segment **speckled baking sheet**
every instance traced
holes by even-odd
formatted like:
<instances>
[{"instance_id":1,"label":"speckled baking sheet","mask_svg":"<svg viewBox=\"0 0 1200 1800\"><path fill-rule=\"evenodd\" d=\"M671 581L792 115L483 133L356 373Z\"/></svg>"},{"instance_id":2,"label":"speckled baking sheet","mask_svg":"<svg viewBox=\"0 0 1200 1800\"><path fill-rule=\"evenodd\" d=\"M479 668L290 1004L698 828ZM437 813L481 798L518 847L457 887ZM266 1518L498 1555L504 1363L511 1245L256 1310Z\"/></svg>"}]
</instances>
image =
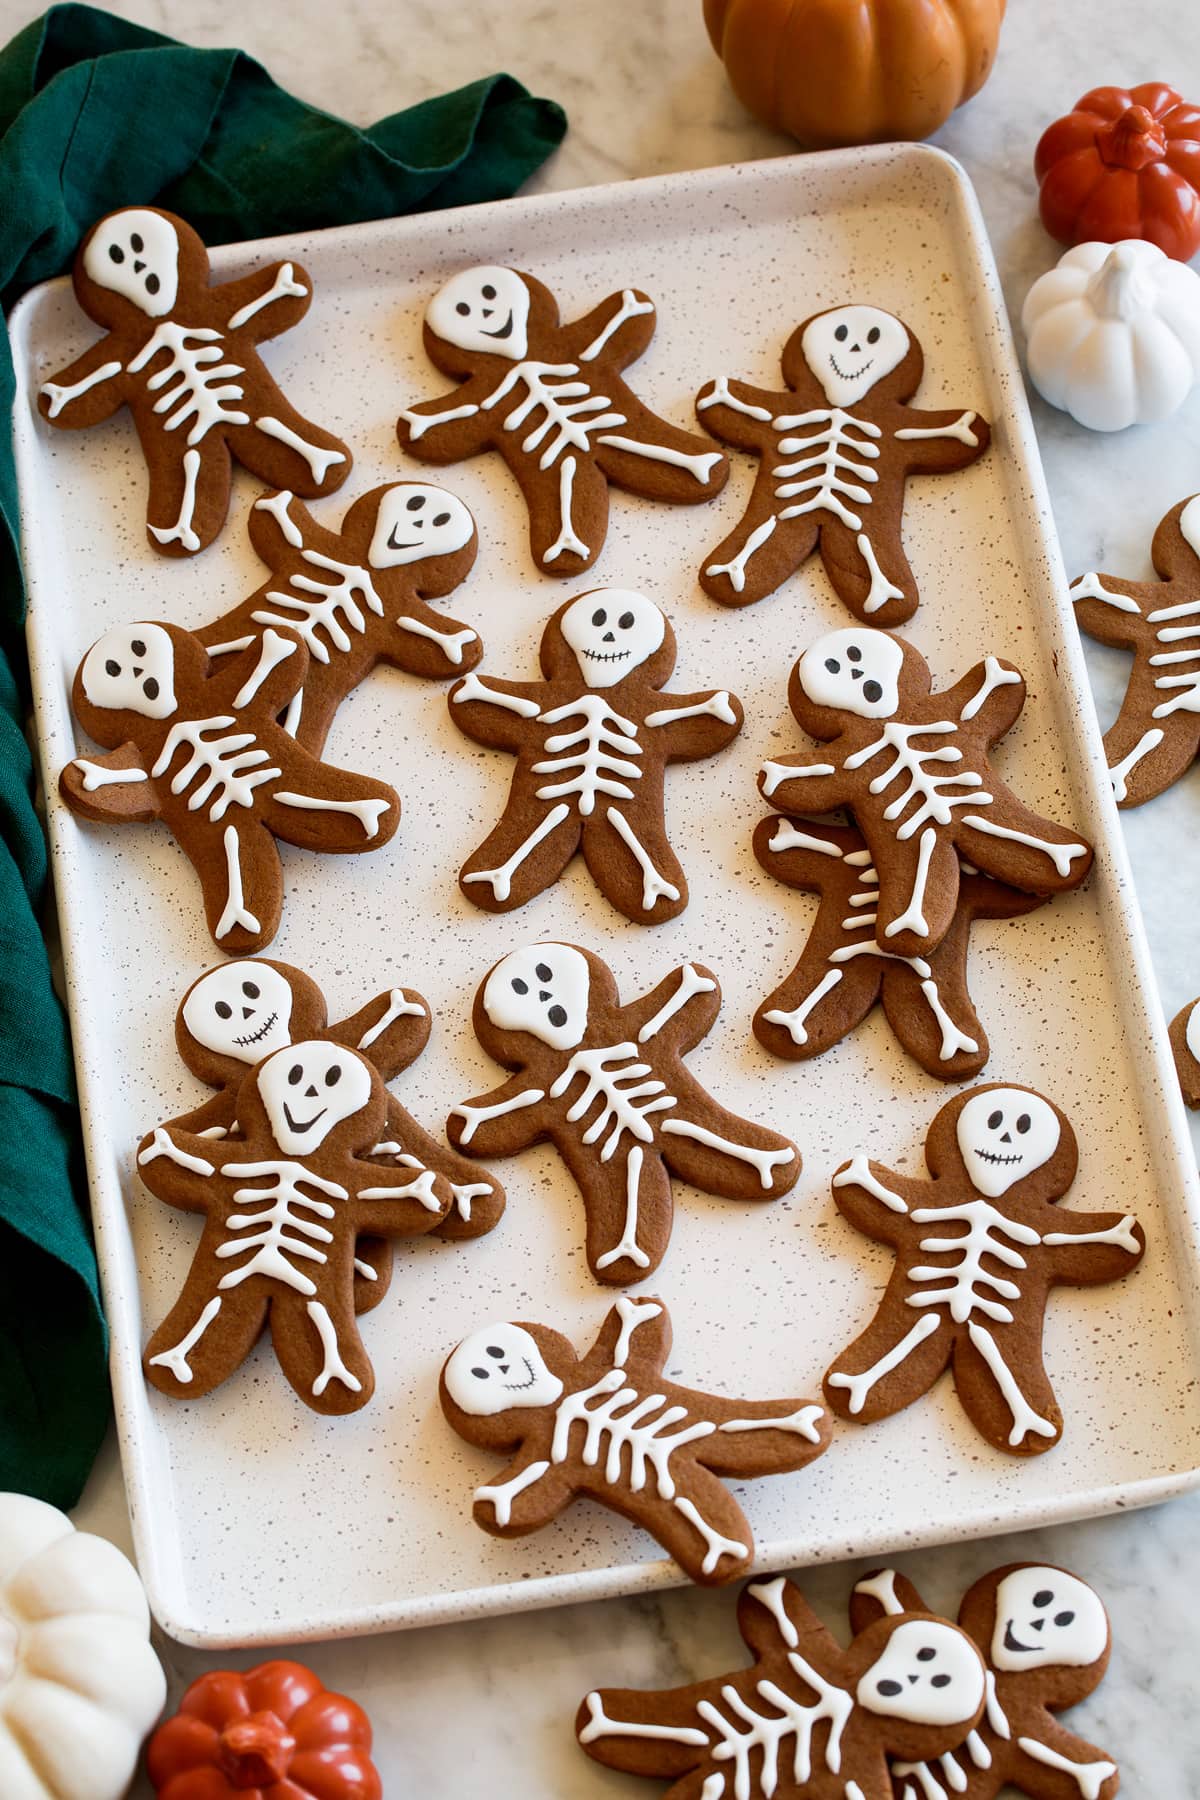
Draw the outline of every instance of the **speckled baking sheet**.
<instances>
[{"instance_id":1,"label":"speckled baking sheet","mask_svg":"<svg viewBox=\"0 0 1200 1800\"><path fill-rule=\"evenodd\" d=\"M993 1044L987 1075L1042 1086L1074 1120L1082 1155L1069 1206L1136 1210L1150 1237L1144 1268L1126 1283L1052 1299L1046 1356L1069 1424L1062 1447L1030 1464L995 1453L967 1426L949 1383L885 1425L838 1428L831 1452L807 1473L742 1485L763 1567L873 1553L1147 1503L1188 1485L1199 1462L1195 1174L1107 783L1016 361L976 203L957 165L924 148L781 160L217 251L222 276L284 254L305 263L317 285L310 317L266 352L297 404L350 439L358 461L347 489L316 509L335 524L358 492L409 472L393 438L397 409L446 387L420 350L422 305L445 274L469 262L512 263L544 278L572 317L631 282L658 300L659 330L634 379L660 411L686 422L700 382L721 372L774 386L783 338L807 314L846 299L868 300L903 315L927 349L923 405L975 404L996 422L994 450L965 475L911 484L906 538L925 601L909 633L945 686L990 648L1024 668L1030 701L996 762L1021 793L1100 844L1088 889L1018 921L976 928L971 983ZM742 613L720 610L696 586L697 564L740 515L752 468L738 455L727 490L710 507L670 509L616 495L604 554L586 579L560 584L532 571L520 498L494 456L445 471L479 518L482 554L451 608L482 631L485 673L532 677L542 621L564 597L599 583L643 588L670 611L680 640L677 688L728 684L745 702L748 726L729 754L668 774L668 811L693 891L685 916L654 931L631 926L598 899L580 863L521 915L494 918L463 903L455 871L499 815L513 765L453 731L441 687L381 670L345 706L330 738L334 758L393 780L407 809L397 837L379 855L323 862L283 847L288 899L272 954L310 970L338 1016L397 980L423 990L436 1017L432 1046L396 1090L426 1123L500 1078L469 1032L477 981L505 950L539 936L578 941L606 957L628 997L692 956L717 969L724 1010L691 1065L728 1105L775 1122L801 1143L805 1173L783 1202L747 1209L680 1187L674 1241L653 1282L675 1312L673 1376L738 1395L815 1392L824 1367L871 1315L891 1259L841 1222L828 1197L831 1170L857 1150L915 1172L927 1124L948 1093L901 1054L880 1015L816 1063L775 1063L750 1036L752 1011L797 956L817 903L771 882L751 859L758 763L800 742L784 700L787 669L812 636L847 621L815 559L777 595ZM613 1297L588 1279L577 1194L548 1147L502 1166L510 1207L499 1230L479 1243L399 1245L391 1295L363 1324L379 1385L369 1408L343 1421L317 1417L290 1393L265 1345L211 1398L178 1405L144 1389L138 1353L186 1273L198 1223L151 1200L134 1175L130 1149L142 1131L203 1097L175 1056L172 1022L179 995L213 957L192 872L164 831L83 828L50 797L49 810L123 1453L140 1561L157 1618L178 1639L221 1646L369 1631L655 1587L681 1577L635 1529L587 1502L526 1541L496 1542L470 1522L470 1493L498 1464L454 1439L436 1409L437 1368L460 1335L492 1317L540 1319L587 1343ZM83 434L51 433L33 412L36 383L93 339L63 282L29 295L12 321L20 384L17 425L41 753L53 772L76 748L66 700L76 659L108 623L156 616L196 626L246 595L262 578L244 529L255 486L240 470L224 537L188 565L153 558L143 539L144 470L128 417Z\"/></svg>"}]
</instances>

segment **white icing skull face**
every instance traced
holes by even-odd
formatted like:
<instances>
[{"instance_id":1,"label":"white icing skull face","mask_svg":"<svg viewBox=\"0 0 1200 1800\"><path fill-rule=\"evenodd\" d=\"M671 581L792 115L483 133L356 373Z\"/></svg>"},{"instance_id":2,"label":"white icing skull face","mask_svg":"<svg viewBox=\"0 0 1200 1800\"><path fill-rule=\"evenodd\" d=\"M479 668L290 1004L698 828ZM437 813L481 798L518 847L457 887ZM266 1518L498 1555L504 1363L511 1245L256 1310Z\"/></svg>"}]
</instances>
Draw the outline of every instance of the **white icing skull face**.
<instances>
[{"instance_id":1,"label":"white icing skull face","mask_svg":"<svg viewBox=\"0 0 1200 1800\"><path fill-rule=\"evenodd\" d=\"M335 1127L365 1106L371 1093L370 1073L361 1059L336 1044L310 1040L276 1051L258 1073L258 1087L276 1143L287 1156L305 1156L317 1150Z\"/></svg>"},{"instance_id":2,"label":"white icing skull face","mask_svg":"<svg viewBox=\"0 0 1200 1800\"><path fill-rule=\"evenodd\" d=\"M1185 1029L1185 1039L1188 1050L1196 1061L1200 1063L1200 1003L1194 1003L1188 1017Z\"/></svg>"},{"instance_id":3,"label":"white icing skull face","mask_svg":"<svg viewBox=\"0 0 1200 1800\"><path fill-rule=\"evenodd\" d=\"M872 629L846 628L824 635L805 652L799 664L799 680L804 692L815 704L845 711L867 719L890 717L899 707L898 683L903 661L902 647L894 638Z\"/></svg>"},{"instance_id":4,"label":"white icing skull face","mask_svg":"<svg viewBox=\"0 0 1200 1800\"><path fill-rule=\"evenodd\" d=\"M141 623L114 627L98 640L83 660L82 687L89 702L107 710L130 710L151 719L166 719L177 709L173 684L174 654L170 636L158 625Z\"/></svg>"},{"instance_id":5,"label":"white icing skull face","mask_svg":"<svg viewBox=\"0 0 1200 1800\"><path fill-rule=\"evenodd\" d=\"M1039 1096L1021 1090L997 1088L973 1096L962 1109L957 1120L957 1141L972 1185L986 1197L995 1198L1045 1164L1057 1150L1060 1137L1060 1123L1051 1105Z\"/></svg>"},{"instance_id":6,"label":"white icing skull face","mask_svg":"<svg viewBox=\"0 0 1200 1800\"><path fill-rule=\"evenodd\" d=\"M802 337L802 351L809 368L820 383L831 406L852 407L865 397L877 383L899 366L909 350L909 336L903 324L893 316L874 307L856 305L837 309L810 322Z\"/></svg>"},{"instance_id":7,"label":"white icing skull face","mask_svg":"<svg viewBox=\"0 0 1200 1800\"><path fill-rule=\"evenodd\" d=\"M251 1065L288 1044L293 992L281 972L261 962L243 961L226 964L211 971L193 987L184 1004L183 1021L191 1036L208 1050Z\"/></svg>"},{"instance_id":8,"label":"white icing skull face","mask_svg":"<svg viewBox=\"0 0 1200 1800\"><path fill-rule=\"evenodd\" d=\"M368 554L369 566L382 569L406 565L422 559L452 553L461 549L470 541L474 530L471 514L460 500L440 487L429 485L406 484L388 489L382 497Z\"/></svg>"},{"instance_id":9,"label":"white icing skull face","mask_svg":"<svg viewBox=\"0 0 1200 1800\"><path fill-rule=\"evenodd\" d=\"M1006 1576L997 1589L997 1614L990 1655L994 1667L1005 1672L1052 1667L1088 1667L1104 1654L1109 1636L1105 1611L1097 1595L1078 1578L1053 1568L1039 1567L1020 1569Z\"/></svg>"},{"instance_id":10,"label":"white icing skull face","mask_svg":"<svg viewBox=\"0 0 1200 1800\"><path fill-rule=\"evenodd\" d=\"M172 310L177 299L178 275L178 241L171 221L149 210L131 208L120 211L102 223L90 241L84 256L84 271L96 285L121 295L150 318L161 318Z\"/></svg>"},{"instance_id":11,"label":"white icing skull face","mask_svg":"<svg viewBox=\"0 0 1200 1800\"><path fill-rule=\"evenodd\" d=\"M501 1030L526 1031L556 1050L574 1049L581 1041L586 1028L589 990L589 971L585 957L576 948L554 943L525 946L502 960L488 977L482 1004L489 1020Z\"/></svg>"},{"instance_id":12,"label":"white icing skull face","mask_svg":"<svg viewBox=\"0 0 1200 1800\"><path fill-rule=\"evenodd\" d=\"M601 589L582 596L565 611L560 624L562 635L575 655L582 675L590 688L609 688L647 661L661 647L665 633L665 617L654 603L638 592L616 589Z\"/></svg>"},{"instance_id":13,"label":"white icing skull face","mask_svg":"<svg viewBox=\"0 0 1200 1800\"><path fill-rule=\"evenodd\" d=\"M464 350L499 354L516 361L526 356L529 292L520 276L513 270L497 266L480 266L458 273L438 291L427 308L426 321L434 335Z\"/></svg>"},{"instance_id":14,"label":"white icing skull face","mask_svg":"<svg viewBox=\"0 0 1200 1800\"><path fill-rule=\"evenodd\" d=\"M945 1623L910 1620L896 1627L883 1653L858 1682L857 1703L872 1713L930 1726L946 1726L973 1718L984 1698L985 1676L980 1658L964 1634Z\"/></svg>"},{"instance_id":15,"label":"white icing skull face","mask_svg":"<svg viewBox=\"0 0 1200 1800\"><path fill-rule=\"evenodd\" d=\"M447 1361L444 1380L451 1399L462 1411L473 1416L492 1416L514 1407L539 1407L555 1403L562 1393L562 1383L548 1368L533 1337L517 1324L499 1323L478 1330L461 1343Z\"/></svg>"}]
</instances>

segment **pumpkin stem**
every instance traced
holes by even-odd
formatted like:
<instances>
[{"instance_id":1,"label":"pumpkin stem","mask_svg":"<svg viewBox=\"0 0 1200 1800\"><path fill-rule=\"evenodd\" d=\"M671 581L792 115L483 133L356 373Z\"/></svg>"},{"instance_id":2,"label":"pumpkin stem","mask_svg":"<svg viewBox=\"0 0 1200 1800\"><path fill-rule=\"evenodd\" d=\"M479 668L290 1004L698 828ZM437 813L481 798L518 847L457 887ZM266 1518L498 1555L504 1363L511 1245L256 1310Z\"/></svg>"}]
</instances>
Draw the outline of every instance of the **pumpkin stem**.
<instances>
[{"instance_id":1,"label":"pumpkin stem","mask_svg":"<svg viewBox=\"0 0 1200 1800\"><path fill-rule=\"evenodd\" d=\"M264 1711L240 1718L225 1726L220 1735L218 1757L220 1767L232 1787L237 1790L269 1788L282 1781L288 1773L296 1741L275 1713Z\"/></svg>"},{"instance_id":2,"label":"pumpkin stem","mask_svg":"<svg viewBox=\"0 0 1200 1800\"><path fill-rule=\"evenodd\" d=\"M1166 148L1166 138L1160 123L1146 107L1135 103L1116 119L1096 132L1096 144L1101 158L1107 165L1137 172L1163 158Z\"/></svg>"},{"instance_id":3,"label":"pumpkin stem","mask_svg":"<svg viewBox=\"0 0 1200 1800\"><path fill-rule=\"evenodd\" d=\"M1127 320L1132 318L1151 301L1154 286L1145 268L1142 243L1119 243L1110 251L1102 265L1089 280L1086 291L1097 313L1104 318Z\"/></svg>"}]
</instances>

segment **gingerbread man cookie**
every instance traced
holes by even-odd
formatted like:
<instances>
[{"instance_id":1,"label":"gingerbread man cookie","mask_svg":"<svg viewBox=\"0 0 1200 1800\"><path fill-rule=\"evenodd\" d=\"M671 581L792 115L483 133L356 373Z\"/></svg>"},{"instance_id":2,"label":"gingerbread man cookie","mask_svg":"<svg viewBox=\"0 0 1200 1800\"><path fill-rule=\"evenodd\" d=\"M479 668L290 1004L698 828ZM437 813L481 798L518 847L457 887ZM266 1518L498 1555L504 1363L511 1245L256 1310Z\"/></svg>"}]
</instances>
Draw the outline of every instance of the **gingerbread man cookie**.
<instances>
[{"instance_id":1,"label":"gingerbread man cookie","mask_svg":"<svg viewBox=\"0 0 1200 1800\"><path fill-rule=\"evenodd\" d=\"M1104 745L1116 801L1122 807L1138 807L1167 789L1187 771L1200 749L1200 499L1198 495L1174 507L1159 524L1152 544L1152 558L1159 582L1133 582L1090 571L1072 585L1077 621L1085 633L1103 643L1132 651L1135 659L1118 717L1105 736Z\"/></svg>"},{"instance_id":2,"label":"gingerbread man cookie","mask_svg":"<svg viewBox=\"0 0 1200 1800\"><path fill-rule=\"evenodd\" d=\"M513 1456L502 1477L475 1491L474 1516L479 1525L498 1536L516 1537L542 1529L581 1493L622 1514L652 1534L697 1583L718 1584L746 1573L754 1552L750 1524L722 1481L803 1469L829 1446L829 1424L822 1407L806 1400L730 1401L679 1386L662 1374L672 1339L670 1317L661 1299L621 1297L607 1315L593 1347L580 1359L567 1339L540 1324L495 1323L470 1334L447 1359L440 1385L441 1408L454 1430L470 1443Z\"/></svg>"},{"instance_id":3,"label":"gingerbread man cookie","mask_svg":"<svg viewBox=\"0 0 1200 1800\"><path fill-rule=\"evenodd\" d=\"M39 409L49 424L76 430L101 423L128 404L145 456L149 481L147 536L152 549L169 556L194 555L214 540L225 521L229 500L232 457L263 482L314 497L332 492L347 477L352 461L345 443L306 419L288 402L261 360L257 345L300 323L312 299L311 283L303 269L287 261L213 288L205 244L183 220L158 208L124 208L98 221L80 246L73 273L76 298L89 317L106 329L106 336L40 388Z\"/></svg>"},{"instance_id":4,"label":"gingerbread man cookie","mask_svg":"<svg viewBox=\"0 0 1200 1800\"><path fill-rule=\"evenodd\" d=\"M965 1631L918 1609L876 1619L842 1649L789 1579L777 1577L747 1584L738 1598L738 1627L754 1661L749 1668L669 1690L598 1689L587 1695L576 1716L577 1739L591 1757L609 1768L672 1783L663 1800L893 1800L888 1756L928 1761L960 1745L979 1721L985 1700L984 1669L977 1650Z\"/></svg>"},{"instance_id":5,"label":"gingerbread man cookie","mask_svg":"<svg viewBox=\"0 0 1200 1800\"><path fill-rule=\"evenodd\" d=\"M718 439L759 456L759 472L743 519L702 565L701 586L724 605L741 606L761 600L796 572L818 545L828 575L838 595L859 619L887 627L899 625L915 613L920 595L902 544L904 485L910 473L944 473L965 468L984 454L991 438L988 423L975 411L919 411L908 405L923 376L922 346L902 320L872 306L852 305L834 308L805 321L789 338L781 358L786 391L767 391L721 377L705 386L697 400L698 418Z\"/></svg>"},{"instance_id":6,"label":"gingerbread man cookie","mask_svg":"<svg viewBox=\"0 0 1200 1800\"><path fill-rule=\"evenodd\" d=\"M744 723L741 704L725 690L680 695L660 691L674 669L677 643L669 621L652 601L635 592L601 587L560 607L544 629L540 654L543 681L522 683L469 675L452 689L448 700L454 721L472 740L517 754L518 760L505 816L461 869L460 885L466 897L485 910L509 912L553 884L579 848L601 892L633 922L655 924L677 916L687 906L687 880L668 840L664 814L664 774L667 763L710 756L730 743Z\"/></svg>"},{"instance_id":7,"label":"gingerbread man cookie","mask_svg":"<svg viewBox=\"0 0 1200 1800\"><path fill-rule=\"evenodd\" d=\"M210 932L220 948L233 952L260 950L277 930L282 906L282 870L275 839L322 852L355 853L380 847L394 835L401 811L396 793L384 783L337 769L313 756L279 725L278 716L304 684L309 654L297 637L270 628L244 652L213 662L197 636L169 624L141 623L111 628L86 654L75 677L72 704L80 725L111 754L73 759L60 776L60 794L70 808L86 819L119 824L164 821L201 879Z\"/></svg>"},{"instance_id":8,"label":"gingerbread man cookie","mask_svg":"<svg viewBox=\"0 0 1200 1800\"><path fill-rule=\"evenodd\" d=\"M1184 1100L1188 1107L1194 1109L1200 1108L1200 1013L1197 1001L1193 1000L1183 1007L1172 1020L1169 1034L1176 1068Z\"/></svg>"},{"instance_id":9,"label":"gingerbread man cookie","mask_svg":"<svg viewBox=\"0 0 1200 1800\"><path fill-rule=\"evenodd\" d=\"M638 1280L658 1267L669 1242L673 1206L670 1172L709 1193L742 1200L770 1200L792 1189L800 1173L800 1155L788 1138L726 1112L694 1078L681 1060L711 1029L720 1008L717 979L705 968L686 963L641 999L622 1006L610 968L592 953L558 942L524 946L501 960L480 985L473 1016L476 1035L489 1054L516 1073L496 1090L453 1108L447 1130L454 1146L484 1158L509 1156L549 1137L582 1193L587 1219L587 1257L595 1278L618 1285Z\"/></svg>"},{"instance_id":10,"label":"gingerbread man cookie","mask_svg":"<svg viewBox=\"0 0 1200 1800\"><path fill-rule=\"evenodd\" d=\"M962 1601L957 1622L983 1654L987 1692L983 1717L961 1747L935 1761L893 1762L896 1800L993 1800L1007 1784L1034 1800L1114 1800L1120 1784L1118 1767L1108 1756L1063 1726L1055 1715L1087 1698L1101 1683L1109 1661L1111 1638L1107 1615L1098 1594L1078 1577L1053 1566L1011 1564L988 1573L973 1585ZM849 1610L853 1630L862 1631L881 1619L925 1609L916 1587L894 1570L874 1572L856 1585Z\"/></svg>"},{"instance_id":11,"label":"gingerbread man cookie","mask_svg":"<svg viewBox=\"0 0 1200 1800\"><path fill-rule=\"evenodd\" d=\"M430 1169L367 1160L380 1144L389 1100L377 1071L365 1057L326 1038L290 1044L269 1054L244 1076L236 1101L237 1134L223 1140L174 1126L159 1126L140 1142L137 1169L150 1192L171 1206L205 1215L204 1231L178 1302L147 1344L143 1364L148 1382L172 1398L197 1398L213 1390L240 1366L269 1322L274 1350L285 1375L299 1397L316 1411L339 1414L358 1410L371 1399L375 1377L355 1322L355 1255L359 1235L408 1236L429 1232L446 1214L451 1198L446 1178Z\"/></svg>"},{"instance_id":12,"label":"gingerbread man cookie","mask_svg":"<svg viewBox=\"0 0 1200 1800\"><path fill-rule=\"evenodd\" d=\"M303 746L319 756L339 704L382 661L418 676L442 680L473 667L483 652L477 633L431 608L426 601L450 593L468 574L478 551L475 523L465 504L444 489L427 484L401 483L376 488L353 503L339 533L320 525L290 491L261 496L250 512L250 539L271 574L247 600L197 634L213 657L245 650L271 627L291 630L304 641L310 657L305 682L290 701L284 724Z\"/></svg>"},{"instance_id":13,"label":"gingerbread man cookie","mask_svg":"<svg viewBox=\"0 0 1200 1800\"><path fill-rule=\"evenodd\" d=\"M620 374L650 344L656 321L654 304L635 288L609 296L582 319L563 325L552 293L533 277L507 267L474 267L454 275L431 300L424 321L424 346L434 366L462 384L443 397L415 405L399 414L400 445L421 459L444 465L489 449L499 452L515 475L528 504L532 554L546 574L574 576L594 563L606 536L609 484L648 498L684 505L706 501L720 491L728 476L728 460L703 439L658 417L630 389Z\"/></svg>"},{"instance_id":14,"label":"gingerbread man cookie","mask_svg":"<svg viewBox=\"0 0 1200 1800\"><path fill-rule=\"evenodd\" d=\"M754 1034L769 1052L792 1061L822 1055L855 1029L879 1000L897 1040L929 1074L954 1082L977 1075L986 1064L990 1048L967 987L967 957L971 927L976 919L1007 919L1026 914L1044 902L975 872L963 872L955 914L946 935L926 957L905 957L880 949L875 937L879 877L857 828L775 817L762 820L753 836L756 859L770 875L789 886L820 895L819 908L802 955L788 977L760 1006L754 1017Z\"/></svg>"},{"instance_id":15,"label":"gingerbread man cookie","mask_svg":"<svg viewBox=\"0 0 1200 1800\"><path fill-rule=\"evenodd\" d=\"M824 1379L825 1396L838 1415L863 1424L890 1417L927 1393L947 1367L952 1365L959 1399L975 1427L997 1448L1019 1455L1041 1454L1062 1437L1063 1418L1043 1363L1042 1339L1046 1304L1054 1284L1092 1285L1119 1279L1138 1265L1145 1251L1145 1235L1133 1216L1065 1211L1055 1205L1073 1183L1078 1161L1074 1131L1058 1107L1028 1088L995 1084L960 1093L936 1114L924 1150L932 1181L901 1176L860 1156L842 1166L832 1181L836 1206L858 1231L895 1249L897 1262L875 1317L858 1339L839 1355Z\"/></svg>"},{"instance_id":16,"label":"gingerbread man cookie","mask_svg":"<svg viewBox=\"0 0 1200 1800\"><path fill-rule=\"evenodd\" d=\"M184 1130L223 1140L237 1133L236 1099L247 1069L275 1050L297 1041L328 1041L364 1055L386 1084L414 1063L427 1046L431 1029L430 1009L422 995L411 989L392 987L345 1019L329 1025L326 998L313 980L292 965L261 959L246 959L221 965L201 976L186 992L176 1015L175 1038L181 1058L190 1071L218 1092L211 1101L170 1123ZM367 1156L412 1169L430 1168L446 1179L452 1198L450 1210L433 1234L454 1239L482 1236L495 1227L506 1208L503 1186L486 1170L472 1164L425 1131L390 1092L383 1135ZM359 1312L378 1302L387 1288L391 1266L390 1246L385 1239L359 1245L356 1257L356 1287Z\"/></svg>"},{"instance_id":17,"label":"gingerbread man cookie","mask_svg":"<svg viewBox=\"0 0 1200 1800\"><path fill-rule=\"evenodd\" d=\"M1090 845L1028 809L992 770L988 750L1014 724L1024 704L1025 683L1015 667L989 655L950 690L933 694L929 667L915 647L891 633L848 627L818 639L793 667L788 700L801 727L824 744L819 752L767 761L759 778L760 791L788 814L825 813L845 805L853 814L879 878L874 936L880 950L907 957L925 957L946 935L958 906L961 858L991 877L1036 896L1077 888L1094 860Z\"/></svg>"}]
</instances>

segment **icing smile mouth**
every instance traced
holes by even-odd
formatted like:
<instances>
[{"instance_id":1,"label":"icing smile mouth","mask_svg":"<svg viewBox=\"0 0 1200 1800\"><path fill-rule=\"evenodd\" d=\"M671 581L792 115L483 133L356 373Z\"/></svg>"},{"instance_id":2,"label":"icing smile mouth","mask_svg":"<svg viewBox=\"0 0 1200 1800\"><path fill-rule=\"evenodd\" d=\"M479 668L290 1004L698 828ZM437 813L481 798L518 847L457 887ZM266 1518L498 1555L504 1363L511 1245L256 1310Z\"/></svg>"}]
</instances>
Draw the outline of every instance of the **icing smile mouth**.
<instances>
[{"instance_id":1,"label":"icing smile mouth","mask_svg":"<svg viewBox=\"0 0 1200 1800\"><path fill-rule=\"evenodd\" d=\"M1016 1154L1007 1155L988 1152L979 1148L976 1152L979 1159L992 1164L1008 1166L1019 1163L1024 1160L1022 1155Z\"/></svg>"},{"instance_id":2,"label":"icing smile mouth","mask_svg":"<svg viewBox=\"0 0 1200 1800\"><path fill-rule=\"evenodd\" d=\"M834 371L842 380L851 380L861 376L874 365L874 357L861 365L858 369L851 371L842 370L831 352L829 361Z\"/></svg>"},{"instance_id":3,"label":"icing smile mouth","mask_svg":"<svg viewBox=\"0 0 1200 1800\"><path fill-rule=\"evenodd\" d=\"M584 650L590 660L595 660L606 663L618 662L626 659L633 653L629 650L605 651Z\"/></svg>"},{"instance_id":4,"label":"icing smile mouth","mask_svg":"<svg viewBox=\"0 0 1200 1800\"><path fill-rule=\"evenodd\" d=\"M297 1133L304 1133L312 1128L324 1114L327 1109L322 1108L307 1121L298 1121L294 1116L285 1101L283 1111L286 1122L290 1130Z\"/></svg>"},{"instance_id":5,"label":"icing smile mouth","mask_svg":"<svg viewBox=\"0 0 1200 1800\"><path fill-rule=\"evenodd\" d=\"M245 1048L253 1046L262 1040L271 1030L277 1021L278 1013L274 1011L259 1029L249 1035L241 1037L234 1037L233 1041L238 1048Z\"/></svg>"},{"instance_id":6,"label":"icing smile mouth","mask_svg":"<svg viewBox=\"0 0 1200 1800\"><path fill-rule=\"evenodd\" d=\"M492 339L501 340L507 339L511 334L513 326L513 314L511 310L503 327L494 331L483 331L482 335Z\"/></svg>"},{"instance_id":7,"label":"icing smile mouth","mask_svg":"<svg viewBox=\"0 0 1200 1800\"><path fill-rule=\"evenodd\" d=\"M505 1383L506 1391L517 1392L525 1391L534 1385L536 1378L534 1371L527 1357L523 1357L522 1361L529 1379L522 1383Z\"/></svg>"},{"instance_id":8,"label":"icing smile mouth","mask_svg":"<svg viewBox=\"0 0 1200 1800\"><path fill-rule=\"evenodd\" d=\"M1004 1647L1009 1651L1024 1654L1032 1654L1039 1647L1035 1645L1027 1646L1021 1643L1014 1635L1011 1620L1006 1625L1004 1641Z\"/></svg>"},{"instance_id":9,"label":"icing smile mouth","mask_svg":"<svg viewBox=\"0 0 1200 1800\"><path fill-rule=\"evenodd\" d=\"M398 527L394 527L386 542L388 548L395 551L420 547L422 540L404 541L397 541L396 534Z\"/></svg>"}]
</instances>

